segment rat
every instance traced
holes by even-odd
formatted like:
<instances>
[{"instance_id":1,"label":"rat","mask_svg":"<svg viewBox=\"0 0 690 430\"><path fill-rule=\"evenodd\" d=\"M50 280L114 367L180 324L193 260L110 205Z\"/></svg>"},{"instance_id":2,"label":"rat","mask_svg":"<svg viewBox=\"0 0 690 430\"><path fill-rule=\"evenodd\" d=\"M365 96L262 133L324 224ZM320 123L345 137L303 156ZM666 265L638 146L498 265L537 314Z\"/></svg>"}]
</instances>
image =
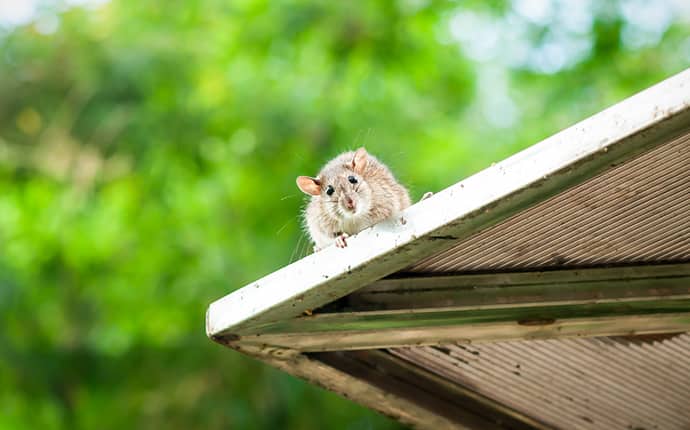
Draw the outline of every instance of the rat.
<instances>
[{"instance_id":1,"label":"rat","mask_svg":"<svg viewBox=\"0 0 690 430\"><path fill-rule=\"evenodd\" d=\"M406 188L398 183L388 167L371 155L362 147L339 155L327 163L316 177L299 176L296 181L299 189L312 197L304 212L305 225L315 245L314 250L318 251L334 243L341 248L347 247L346 238L395 215L411 205L409 194Z\"/></svg>"}]
</instances>

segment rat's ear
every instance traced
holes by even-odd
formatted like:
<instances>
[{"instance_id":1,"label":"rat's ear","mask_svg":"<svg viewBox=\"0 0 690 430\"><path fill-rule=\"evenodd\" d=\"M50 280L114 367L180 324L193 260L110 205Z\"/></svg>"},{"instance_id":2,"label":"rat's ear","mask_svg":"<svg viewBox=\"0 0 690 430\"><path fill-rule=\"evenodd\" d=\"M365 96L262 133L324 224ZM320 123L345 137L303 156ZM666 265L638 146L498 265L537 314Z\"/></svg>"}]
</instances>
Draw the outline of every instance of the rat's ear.
<instances>
[{"instance_id":1,"label":"rat's ear","mask_svg":"<svg viewBox=\"0 0 690 430\"><path fill-rule=\"evenodd\" d=\"M361 147L356 151L352 161L352 169L357 173L362 174L366 166L368 159L368 154L365 148Z\"/></svg>"},{"instance_id":2,"label":"rat's ear","mask_svg":"<svg viewBox=\"0 0 690 430\"><path fill-rule=\"evenodd\" d=\"M312 195L316 195L314 196L320 195L321 189L321 182L316 178L309 177L305 176L299 176L296 180L297 185L300 189L302 191L307 194Z\"/></svg>"}]
</instances>

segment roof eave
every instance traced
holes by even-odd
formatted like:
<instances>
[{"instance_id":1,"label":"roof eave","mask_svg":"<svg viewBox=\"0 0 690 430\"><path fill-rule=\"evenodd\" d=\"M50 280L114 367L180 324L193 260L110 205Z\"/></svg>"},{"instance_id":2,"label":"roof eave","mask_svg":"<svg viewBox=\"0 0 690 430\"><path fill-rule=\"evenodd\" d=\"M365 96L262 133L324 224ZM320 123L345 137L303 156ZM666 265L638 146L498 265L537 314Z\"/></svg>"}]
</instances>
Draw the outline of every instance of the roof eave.
<instances>
[{"instance_id":1,"label":"roof eave","mask_svg":"<svg viewBox=\"0 0 690 430\"><path fill-rule=\"evenodd\" d=\"M690 71L685 71L654 86L442 191L404 211L400 218L379 224L362 232L350 240L346 249L328 248L283 268L224 297L210 305L207 314L207 335L212 337L241 335L265 324L292 318L331 302L379 279L406 267L423 257L445 249L474 232L492 225L565 189L688 130L690 126Z\"/></svg>"}]
</instances>

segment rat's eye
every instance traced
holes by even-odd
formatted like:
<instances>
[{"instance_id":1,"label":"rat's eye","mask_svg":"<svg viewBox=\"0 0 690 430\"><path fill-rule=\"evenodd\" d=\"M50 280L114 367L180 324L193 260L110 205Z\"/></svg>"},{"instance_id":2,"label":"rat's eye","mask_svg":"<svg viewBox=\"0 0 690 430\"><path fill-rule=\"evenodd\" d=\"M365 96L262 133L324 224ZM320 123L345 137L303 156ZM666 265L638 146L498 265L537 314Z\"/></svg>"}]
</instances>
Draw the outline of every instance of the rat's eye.
<instances>
[{"instance_id":1,"label":"rat's eye","mask_svg":"<svg viewBox=\"0 0 690 430\"><path fill-rule=\"evenodd\" d=\"M334 186L328 185L326 192L327 195L331 196L334 192L335 191L333 187Z\"/></svg>"},{"instance_id":2,"label":"rat's eye","mask_svg":"<svg viewBox=\"0 0 690 430\"><path fill-rule=\"evenodd\" d=\"M351 176L353 175L349 176L348 177L348 181L352 184L356 184L358 181L355 176Z\"/></svg>"}]
</instances>

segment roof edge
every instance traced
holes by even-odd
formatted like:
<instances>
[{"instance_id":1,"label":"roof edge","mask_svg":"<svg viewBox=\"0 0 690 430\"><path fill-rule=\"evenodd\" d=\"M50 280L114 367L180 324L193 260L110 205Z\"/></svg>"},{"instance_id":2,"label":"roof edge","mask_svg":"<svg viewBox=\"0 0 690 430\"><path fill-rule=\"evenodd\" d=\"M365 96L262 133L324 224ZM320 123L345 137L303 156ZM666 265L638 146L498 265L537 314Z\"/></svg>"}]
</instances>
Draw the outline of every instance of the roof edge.
<instances>
[{"instance_id":1,"label":"roof edge","mask_svg":"<svg viewBox=\"0 0 690 430\"><path fill-rule=\"evenodd\" d=\"M659 143L662 139L690 128L690 68L544 140L464 180L409 208L397 219L386 221L364 231L348 240L349 248L341 249L331 247L282 268L212 303L207 312L206 332L209 337L240 332L253 326L296 316L337 299L373 281L408 266L418 258L447 248L468 235L500 221L604 170L614 163L620 163Z\"/></svg>"}]
</instances>

